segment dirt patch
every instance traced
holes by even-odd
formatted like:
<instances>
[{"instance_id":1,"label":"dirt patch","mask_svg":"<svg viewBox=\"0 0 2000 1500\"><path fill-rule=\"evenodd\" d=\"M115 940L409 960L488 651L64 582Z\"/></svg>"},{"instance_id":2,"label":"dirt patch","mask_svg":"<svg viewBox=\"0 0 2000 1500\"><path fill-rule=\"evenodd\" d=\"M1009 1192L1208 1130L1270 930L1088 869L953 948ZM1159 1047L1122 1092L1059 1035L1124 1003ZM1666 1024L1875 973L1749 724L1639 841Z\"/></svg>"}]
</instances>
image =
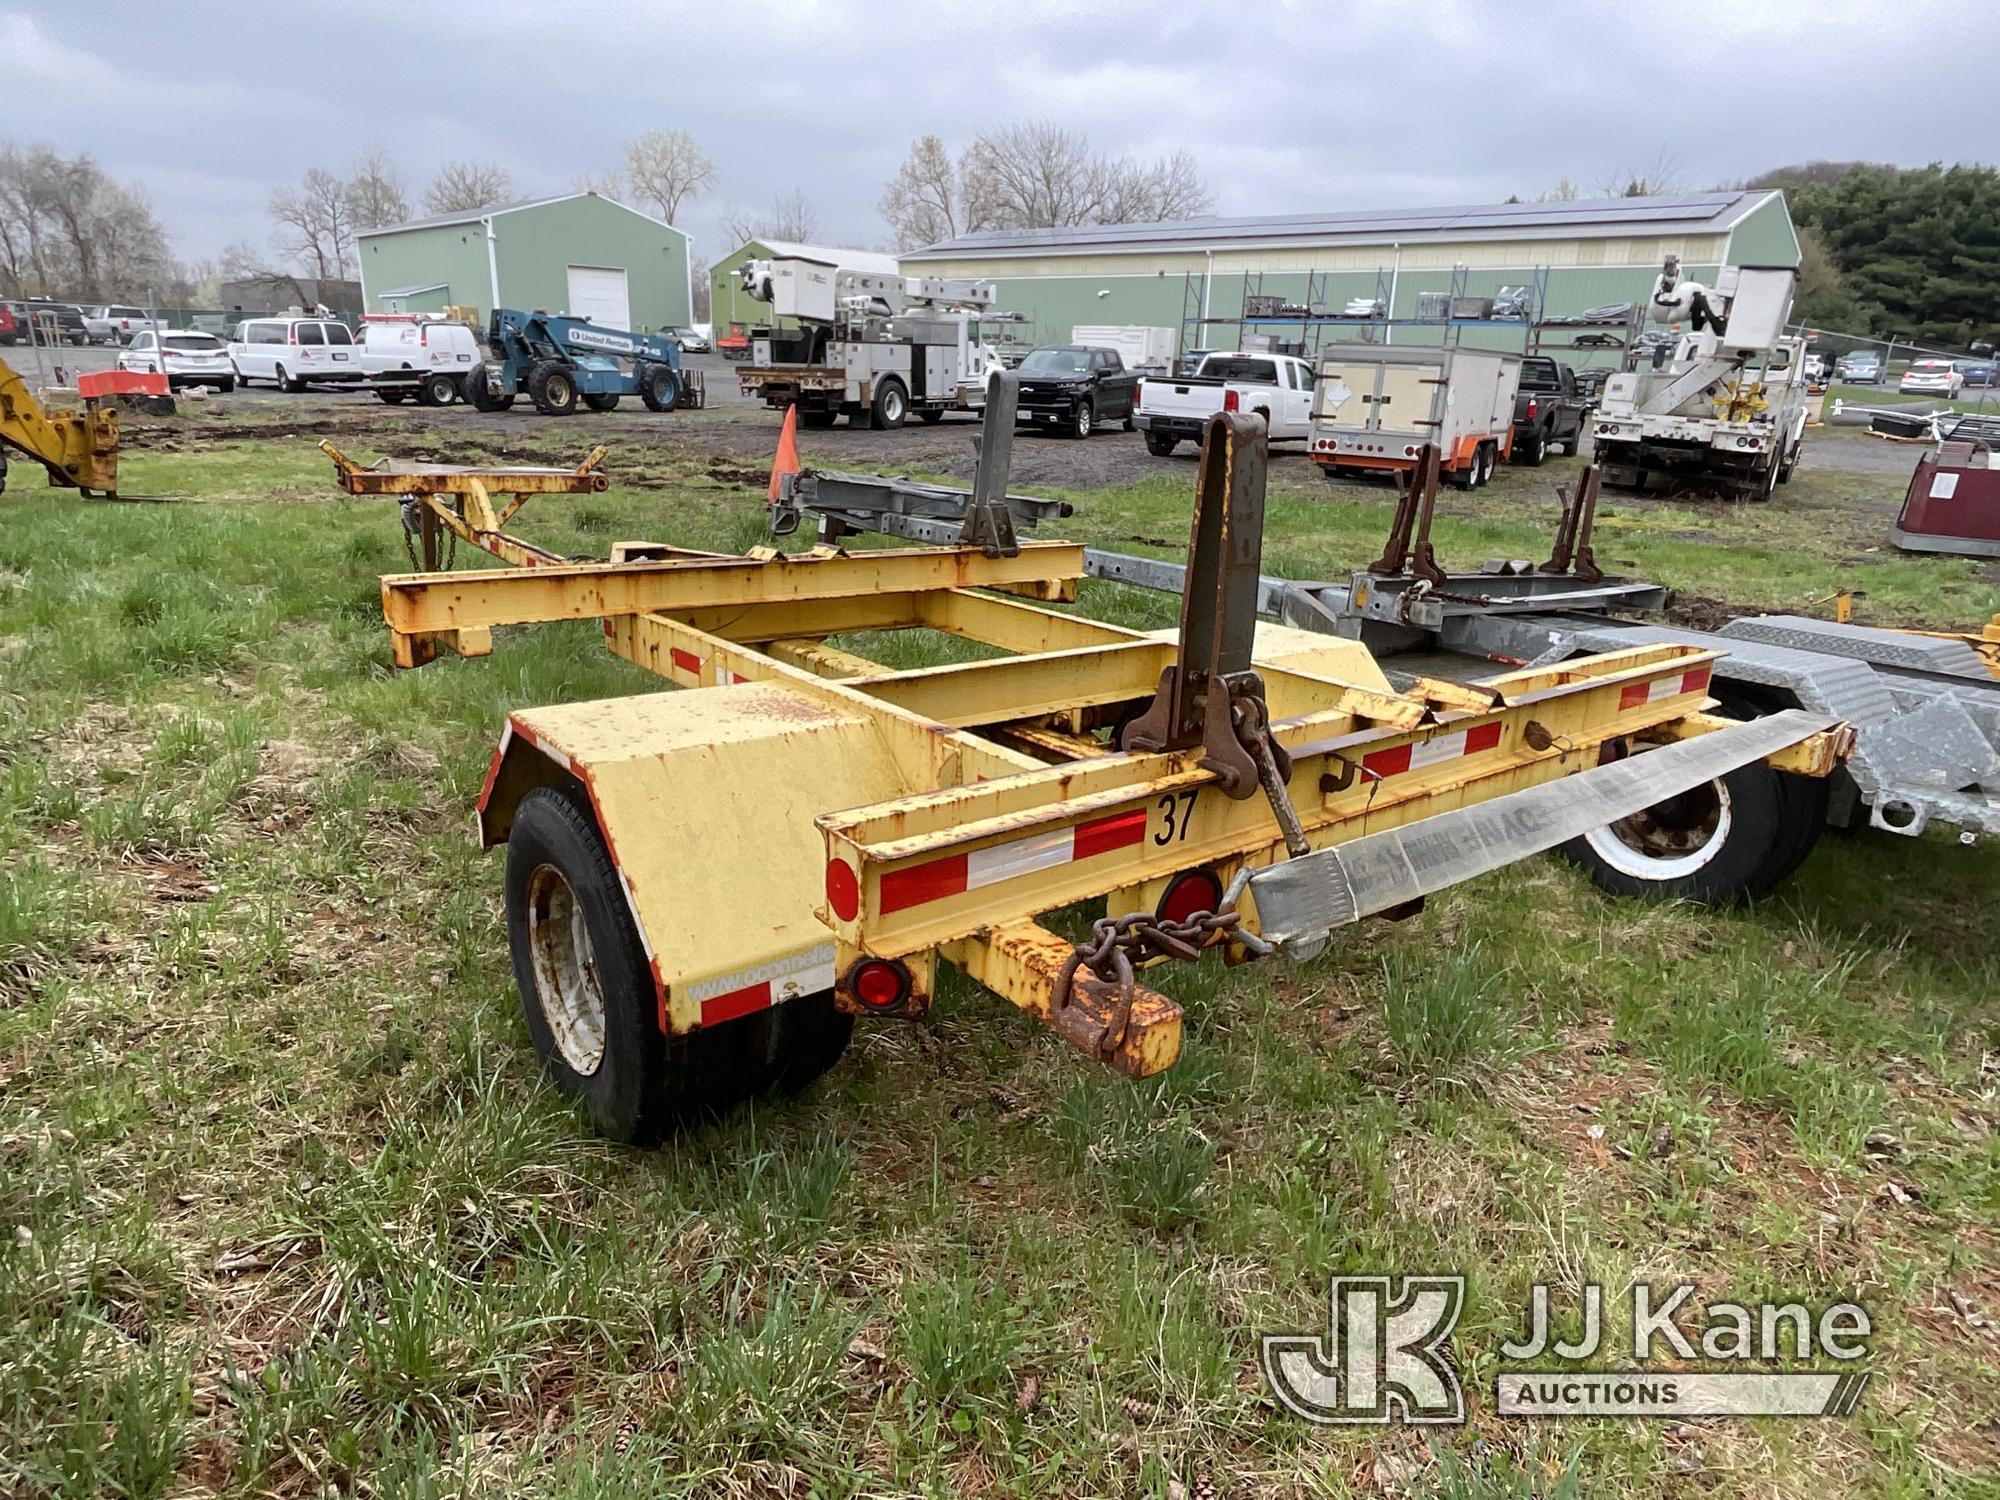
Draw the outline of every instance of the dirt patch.
<instances>
[{"instance_id":1,"label":"dirt patch","mask_svg":"<svg viewBox=\"0 0 2000 1500\"><path fill-rule=\"evenodd\" d=\"M1668 598L1665 613L1670 624L1704 632L1714 632L1744 613L1741 608L1708 596L1677 591Z\"/></svg>"}]
</instances>

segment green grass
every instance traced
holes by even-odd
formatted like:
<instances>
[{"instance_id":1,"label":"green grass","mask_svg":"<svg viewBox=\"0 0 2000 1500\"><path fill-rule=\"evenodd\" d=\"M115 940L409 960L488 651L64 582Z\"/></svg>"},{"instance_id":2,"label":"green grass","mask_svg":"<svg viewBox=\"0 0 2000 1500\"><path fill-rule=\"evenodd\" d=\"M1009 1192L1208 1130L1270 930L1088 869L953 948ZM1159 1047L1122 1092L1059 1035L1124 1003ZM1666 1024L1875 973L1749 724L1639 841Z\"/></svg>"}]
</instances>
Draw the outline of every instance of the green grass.
<instances>
[{"instance_id":1,"label":"green grass","mask_svg":"<svg viewBox=\"0 0 2000 1500\"><path fill-rule=\"evenodd\" d=\"M1986 904L2000 856L1938 840L1826 839L1779 901L1750 914L1610 902L1546 859L1444 896L1406 924L1369 924L1306 966L1179 967L1159 978L1189 1009L1181 1064L1142 1085L1102 1071L1001 1002L948 975L928 1022L864 1027L845 1061L800 1103L761 1106L652 1154L607 1146L539 1082L512 992L494 860L472 846L466 816L509 708L655 688L583 625L500 632L492 658L391 672L375 578L406 566L390 506L339 498L301 437L131 456L126 487L200 503L108 506L30 490L0 500L0 1495L1045 1495L1294 1494L1819 1496L1969 1493L2000 1464L2000 1350L1953 1303L2000 1320L1999 924ZM1638 1277L1824 1302L1855 1295L1875 1312L1874 1384L1855 1419L1832 1423L1503 1423L1490 1412L1492 1359L1534 1280ZM1971 567L1864 552L1873 477L1803 473L1774 507L1610 506L1599 551L1703 594L1796 607L1862 564L1877 617L1976 621L2000 602ZM1474 1425L1440 1434L1304 1428L1274 1411L1253 1376L1257 1335L1316 1323L1331 1271L1464 1269L1473 1288L1459 1335ZM565 553L634 535L738 549L757 539L761 499L713 481L677 450L635 444L612 464L657 486L531 506L523 529ZM1279 462L1266 566L1335 576L1373 554L1388 492L1326 485ZM1447 558L1532 554L1561 465L1514 472L1439 522ZM1158 481L1086 496L1068 535L1180 539L1192 470L1169 464ZM1093 586L1083 605L1108 617L1165 624L1173 601Z\"/></svg>"}]
</instances>

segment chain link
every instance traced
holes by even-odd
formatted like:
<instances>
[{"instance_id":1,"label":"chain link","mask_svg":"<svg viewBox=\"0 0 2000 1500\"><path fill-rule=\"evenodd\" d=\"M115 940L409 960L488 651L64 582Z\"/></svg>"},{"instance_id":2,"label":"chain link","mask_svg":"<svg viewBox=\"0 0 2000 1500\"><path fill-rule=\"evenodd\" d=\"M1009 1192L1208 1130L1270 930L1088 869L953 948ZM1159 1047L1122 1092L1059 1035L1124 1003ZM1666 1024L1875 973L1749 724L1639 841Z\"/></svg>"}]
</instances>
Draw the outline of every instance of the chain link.
<instances>
[{"instance_id":1,"label":"chain link","mask_svg":"<svg viewBox=\"0 0 2000 1500\"><path fill-rule=\"evenodd\" d=\"M1198 962L1203 948L1218 935L1233 931L1241 917L1233 908L1215 912L1200 912L1183 919L1165 919L1145 911L1095 921L1090 939L1078 942L1060 970L1051 995L1051 1014L1059 1014L1070 1006L1073 979L1080 969L1086 969L1103 982L1119 987L1119 1005L1099 1044L1100 1056L1110 1057L1125 1040L1136 995L1135 967L1157 956Z\"/></svg>"}]
</instances>

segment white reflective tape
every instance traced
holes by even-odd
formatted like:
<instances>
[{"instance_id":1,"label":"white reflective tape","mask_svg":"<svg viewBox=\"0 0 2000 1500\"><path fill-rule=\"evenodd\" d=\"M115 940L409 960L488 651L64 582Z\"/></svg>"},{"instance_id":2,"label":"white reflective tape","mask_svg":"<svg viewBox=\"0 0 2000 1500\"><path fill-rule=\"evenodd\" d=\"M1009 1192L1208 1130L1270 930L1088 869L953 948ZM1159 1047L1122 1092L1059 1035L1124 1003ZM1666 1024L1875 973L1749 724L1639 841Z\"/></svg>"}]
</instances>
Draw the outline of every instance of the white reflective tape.
<instances>
[{"instance_id":1,"label":"white reflective tape","mask_svg":"<svg viewBox=\"0 0 2000 1500\"><path fill-rule=\"evenodd\" d=\"M1412 768L1427 766L1459 758L1465 753L1466 736L1464 732L1437 737L1427 742L1416 743L1412 746L1410 762Z\"/></svg>"},{"instance_id":2,"label":"white reflective tape","mask_svg":"<svg viewBox=\"0 0 2000 1500\"><path fill-rule=\"evenodd\" d=\"M967 857L967 889L973 889L1070 862L1074 851L1074 829L1064 828L970 853Z\"/></svg>"},{"instance_id":3,"label":"white reflective tape","mask_svg":"<svg viewBox=\"0 0 2000 1500\"><path fill-rule=\"evenodd\" d=\"M835 948L830 940L798 953L781 957L745 970L724 974L677 986L677 991L686 993L696 1003L748 988L753 985L769 983L773 1000L783 1000L834 987L835 979Z\"/></svg>"}]
</instances>

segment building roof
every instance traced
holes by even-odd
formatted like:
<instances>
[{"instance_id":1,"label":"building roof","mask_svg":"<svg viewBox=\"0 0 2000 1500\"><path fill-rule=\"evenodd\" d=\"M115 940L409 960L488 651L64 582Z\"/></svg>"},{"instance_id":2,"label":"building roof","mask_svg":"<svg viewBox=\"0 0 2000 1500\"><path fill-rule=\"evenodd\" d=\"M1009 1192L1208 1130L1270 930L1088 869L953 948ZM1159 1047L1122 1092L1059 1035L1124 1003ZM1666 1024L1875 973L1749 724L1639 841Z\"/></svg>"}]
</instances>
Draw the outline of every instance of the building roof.
<instances>
[{"instance_id":1,"label":"building roof","mask_svg":"<svg viewBox=\"0 0 2000 1500\"><path fill-rule=\"evenodd\" d=\"M1558 239L1724 232L1776 195L1775 189L1613 199L1247 217L1209 217L1185 221L975 232L904 255L903 260L998 257L1022 254L1109 253L1254 247L1288 243L1305 245L1386 243L1417 237L1457 240Z\"/></svg>"},{"instance_id":2,"label":"building roof","mask_svg":"<svg viewBox=\"0 0 2000 1500\"><path fill-rule=\"evenodd\" d=\"M449 284L440 282L414 285L385 289L376 295L384 298L406 296L432 291L447 290Z\"/></svg>"},{"instance_id":3,"label":"building roof","mask_svg":"<svg viewBox=\"0 0 2000 1500\"><path fill-rule=\"evenodd\" d=\"M397 224L359 232L355 238L361 239L416 230L476 223L488 218L584 198L597 197L603 201L688 237L685 231L641 210L599 193L580 191L522 200L475 209L410 220Z\"/></svg>"},{"instance_id":4,"label":"building roof","mask_svg":"<svg viewBox=\"0 0 2000 1500\"><path fill-rule=\"evenodd\" d=\"M807 259L831 264L848 271L892 276L900 274L898 257L889 253L842 247L829 247L763 238L758 238L747 243L761 245L778 257Z\"/></svg>"}]
</instances>

